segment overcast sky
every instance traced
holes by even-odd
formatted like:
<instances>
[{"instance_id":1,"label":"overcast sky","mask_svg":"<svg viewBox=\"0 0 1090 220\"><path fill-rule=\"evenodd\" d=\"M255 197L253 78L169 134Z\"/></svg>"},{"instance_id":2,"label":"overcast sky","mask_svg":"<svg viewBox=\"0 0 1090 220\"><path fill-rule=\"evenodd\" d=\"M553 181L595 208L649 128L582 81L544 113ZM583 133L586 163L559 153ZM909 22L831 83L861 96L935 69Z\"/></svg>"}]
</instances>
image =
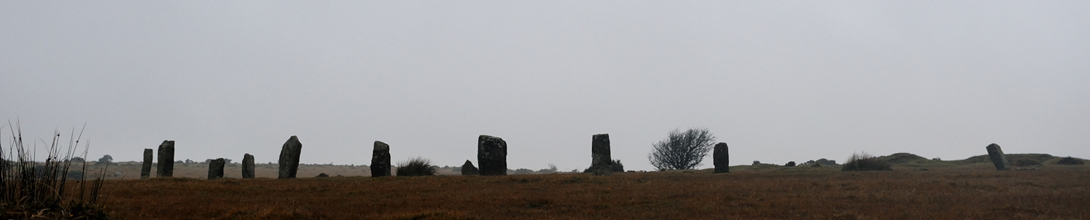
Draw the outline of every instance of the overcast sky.
<instances>
[{"instance_id":1,"label":"overcast sky","mask_svg":"<svg viewBox=\"0 0 1090 220\"><path fill-rule=\"evenodd\" d=\"M67 137L72 129L87 125L84 139L90 141L90 160L109 154L119 161L139 161L144 148L155 148L164 140L176 140L176 160L226 157L240 162L244 153L254 154L258 163L276 161L282 144L293 134L303 142L302 163L369 164L373 140L388 142L394 163L421 156L441 165L459 165L468 159L475 162L477 135L493 135L507 140L509 168L542 169L553 163L564 171L589 167L592 134L610 133L613 159L620 159L627 169L652 170L647 158L653 144L675 129L706 128L730 146L731 164L802 162L822 158L843 161L856 151L879 155L908 151L928 158L961 159L986 153L985 146L996 142L1008 153L1039 153L1090 158L1090 1L684 1L456 1L131 1L0 1L0 120L21 121L24 140L49 139L55 128ZM10 142L11 128L5 121L1 136L5 149ZM713 167L710 154L700 168Z\"/></svg>"}]
</instances>

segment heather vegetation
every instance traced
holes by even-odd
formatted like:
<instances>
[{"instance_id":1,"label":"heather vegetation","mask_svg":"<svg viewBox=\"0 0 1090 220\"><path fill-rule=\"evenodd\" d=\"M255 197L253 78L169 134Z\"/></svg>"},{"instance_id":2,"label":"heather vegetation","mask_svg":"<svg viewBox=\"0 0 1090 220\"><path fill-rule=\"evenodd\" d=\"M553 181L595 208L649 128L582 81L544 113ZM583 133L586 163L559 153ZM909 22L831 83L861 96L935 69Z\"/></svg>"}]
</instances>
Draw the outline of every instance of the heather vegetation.
<instances>
[{"instance_id":1,"label":"heather vegetation","mask_svg":"<svg viewBox=\"0 0 1090 220\"><path fill-rule=\"evenodd\" d=\"M438 166L420 156L395 165L396 176L430 176L418 178L369 178L376 165L387 166L386 145L376 147L379 157L372 157L372 166L294 163L288 176L316 177L273 181L284 176L284 164L256 164L249 170L250 179L238 179L247 172L225 159L171 163L173 176L142 180L117 180L153 164L115 161L107 154L90 167L79 162L87 156L72 157L74 150L59 151L57 136L45 162L33 162L22 146L21 136L12 140L16 154L2 154L3 199L0 203L4 219L104 219L114 217L125 219L508 219L515 215L522 219L656 219L702 218L709 216L732 219L774 218L823 219L989 219L1010 217L1044 219L1090 217L1087 213L1070 211L1090 204L1087 168L1082 159L1044 154L1002 154L997 145L989 146L990 156L976 156L961 160L928 159L907 152L875 157L864 153L854 154L843 164L823 158L800 163L768 164L754 161L752 165L719 167L726 163L726 143L718 143L715 169L694 170L701 160L687 160L677 166L656 167L664 172L625 172L620 160L611 159L607 134L594 135L593 165L582 172L559 172L555 164L536 171L525 168L506 169L506 143L495 137L483 136L493 151L484 158L493 160L495 176L477 176L470 160L459 166ZM672 152L706 156L714 138L710 133L690 130L672 132L670 138L656 144L656 151L668 155L670 149L686 149ZM292 137L285 146L289 162L294 162L301 145ZM82 176L99 176L88 188ZM74 184L65 182L74 176L82 178ZM115 190L101 191L106 182ZM997 169L1009 162L1013 169ZM69 170L73 164L80 164L80 170ZM842 172L838 171L883 171L879 172ZM649 158L654 164L655 152Z\"/></svg>"},{"instance_id":2,"label":"heather vegetation","mask_svg":"<svg viewBox=\"0 0 1090 220\"><path fill-rule=\"evenodd\" d=\"M745 169L749 166L733 166L731 173L713 174L711 170L621 173L604 176L576 173L541 175L477 176L434 176L422 178L387 178L351 177L305 178L284 181L270 178L203 180L185 178L111 181L107 207L121 219L527 219L911 219L1089 219L1090 214L1083 209L1090 204L1090 177L1087 166L1061 166L1046 164L1042 169L1021 171L995 171L987 162L950 167L940 167L926 171L910 169L876 172L842 172L836 167L780 167L772 169Z\"/></svg>"}]
</instances>

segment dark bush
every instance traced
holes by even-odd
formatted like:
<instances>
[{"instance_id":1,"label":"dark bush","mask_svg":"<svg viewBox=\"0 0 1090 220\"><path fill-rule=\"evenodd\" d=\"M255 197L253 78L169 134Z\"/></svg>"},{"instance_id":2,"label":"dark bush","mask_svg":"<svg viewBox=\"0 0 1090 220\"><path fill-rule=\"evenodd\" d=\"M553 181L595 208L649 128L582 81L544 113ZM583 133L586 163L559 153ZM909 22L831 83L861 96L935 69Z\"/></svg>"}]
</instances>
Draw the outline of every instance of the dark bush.
<instances>
[{"instance_id":1,"label":"dark bush","mask_svg":"<svg viewBox=\"0 0 1090 220\"><path fill-rule=\"evenodd\" d=\"M1082 160L1071 157L1066 157L1056 162L1056 164L1063 165L1081 165L1085 163Z\"/></svg>"},{"instance_id":2,"label":"dark bush","mask_svg":"<svg viewBox=\"0 0 1090 220\"><path fill-rule=\"evenodd\" d=\"M397 167L396 176L430 176L436 174L436 170L434 166L430 163L430 160L419 157L408 160L408 162L399 163Z\"/></svg>"},{"instance_id":3,"label":"dark bush","mask_svg":"<svg viewBox=\"0 0 1090 220\"><path fill-rule=\"evenodd\" d=\"M892 170L892 165L885 161L865 153L858 153L854 154L849 158L847 163L842 166L842 171L875 171Z\"/></svg>"},{"instance_id":4,"label":"dark bush","mask_svg":"<svg viewBox=\"0 0 1090 220\"><path fill-rule=\"evenodd\" d=\"M623 165L620 160L614 160L611 168L612 172L624 172L624 168Z\"/></svg>"}]
</instances>

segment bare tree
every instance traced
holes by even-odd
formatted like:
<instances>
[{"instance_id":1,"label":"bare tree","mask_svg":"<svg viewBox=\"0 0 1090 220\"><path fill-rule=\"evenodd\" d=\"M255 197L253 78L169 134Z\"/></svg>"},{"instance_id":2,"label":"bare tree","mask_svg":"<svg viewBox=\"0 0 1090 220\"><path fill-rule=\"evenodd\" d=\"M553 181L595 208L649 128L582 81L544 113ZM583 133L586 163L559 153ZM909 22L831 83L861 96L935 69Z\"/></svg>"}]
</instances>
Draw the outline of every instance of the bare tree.
<instances>
[{"instance_id":1,"label":"bare tree","mask_svg":"<svg viewBox=\"0 0 1090 220\"><path fill-rule=\"evenodd\" d=\"M711 149L715 141L715 137L707 129L701 128L691 128L683 132L676 129L670 132L667 138L654 144L653 149L649 156L650 163L661 171L664 170L689 170L699 166L701 162Z\"/></svg>"}]
</instances>

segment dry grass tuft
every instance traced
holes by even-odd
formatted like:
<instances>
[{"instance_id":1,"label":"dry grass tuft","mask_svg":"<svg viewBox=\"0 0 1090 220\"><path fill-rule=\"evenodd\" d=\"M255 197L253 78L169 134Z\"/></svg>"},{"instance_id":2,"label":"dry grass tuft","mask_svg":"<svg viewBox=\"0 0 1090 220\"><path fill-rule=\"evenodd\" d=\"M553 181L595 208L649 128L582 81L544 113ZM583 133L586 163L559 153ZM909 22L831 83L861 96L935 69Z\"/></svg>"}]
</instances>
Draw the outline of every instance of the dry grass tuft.
<instances>
[{"instance_id":1,"label":"dry grass tuft","mask_svg":"<svg viewBox=\"0 0 1090 220\"><path fill-rule=\"evenodd\" d=\"M80 141L75 135L70 139L68 149L61 151L60 132L55 132L44 162L34 161L33 148L24 147L21 131L17 134L18 126L14 126L11 141L7 153L2 150L4 145L0 145L0 219L110 219L100 204L100 195L104 182L101 177L93 181L89 188L82 174L86 169L84 161L78 161L80 172L79 179L69 179L70 167L75 169L72 158ZM78 184L70 184L74 180ZM105 173L106 165L102 171Z\"/></svg>"},{"instance_id":2,"label":"dry grass tuft","mask_svg":"<svg viewBox=\"0 0 1090 220\"><path fill-rule=\"evenodd\" d=\"M419 157L410 159L408 162L403 162L398 164L396 174L398 176L428 176L435 175L436 171L435 166L431 164L430 160Z\"/></svg>"}]
</instances>

